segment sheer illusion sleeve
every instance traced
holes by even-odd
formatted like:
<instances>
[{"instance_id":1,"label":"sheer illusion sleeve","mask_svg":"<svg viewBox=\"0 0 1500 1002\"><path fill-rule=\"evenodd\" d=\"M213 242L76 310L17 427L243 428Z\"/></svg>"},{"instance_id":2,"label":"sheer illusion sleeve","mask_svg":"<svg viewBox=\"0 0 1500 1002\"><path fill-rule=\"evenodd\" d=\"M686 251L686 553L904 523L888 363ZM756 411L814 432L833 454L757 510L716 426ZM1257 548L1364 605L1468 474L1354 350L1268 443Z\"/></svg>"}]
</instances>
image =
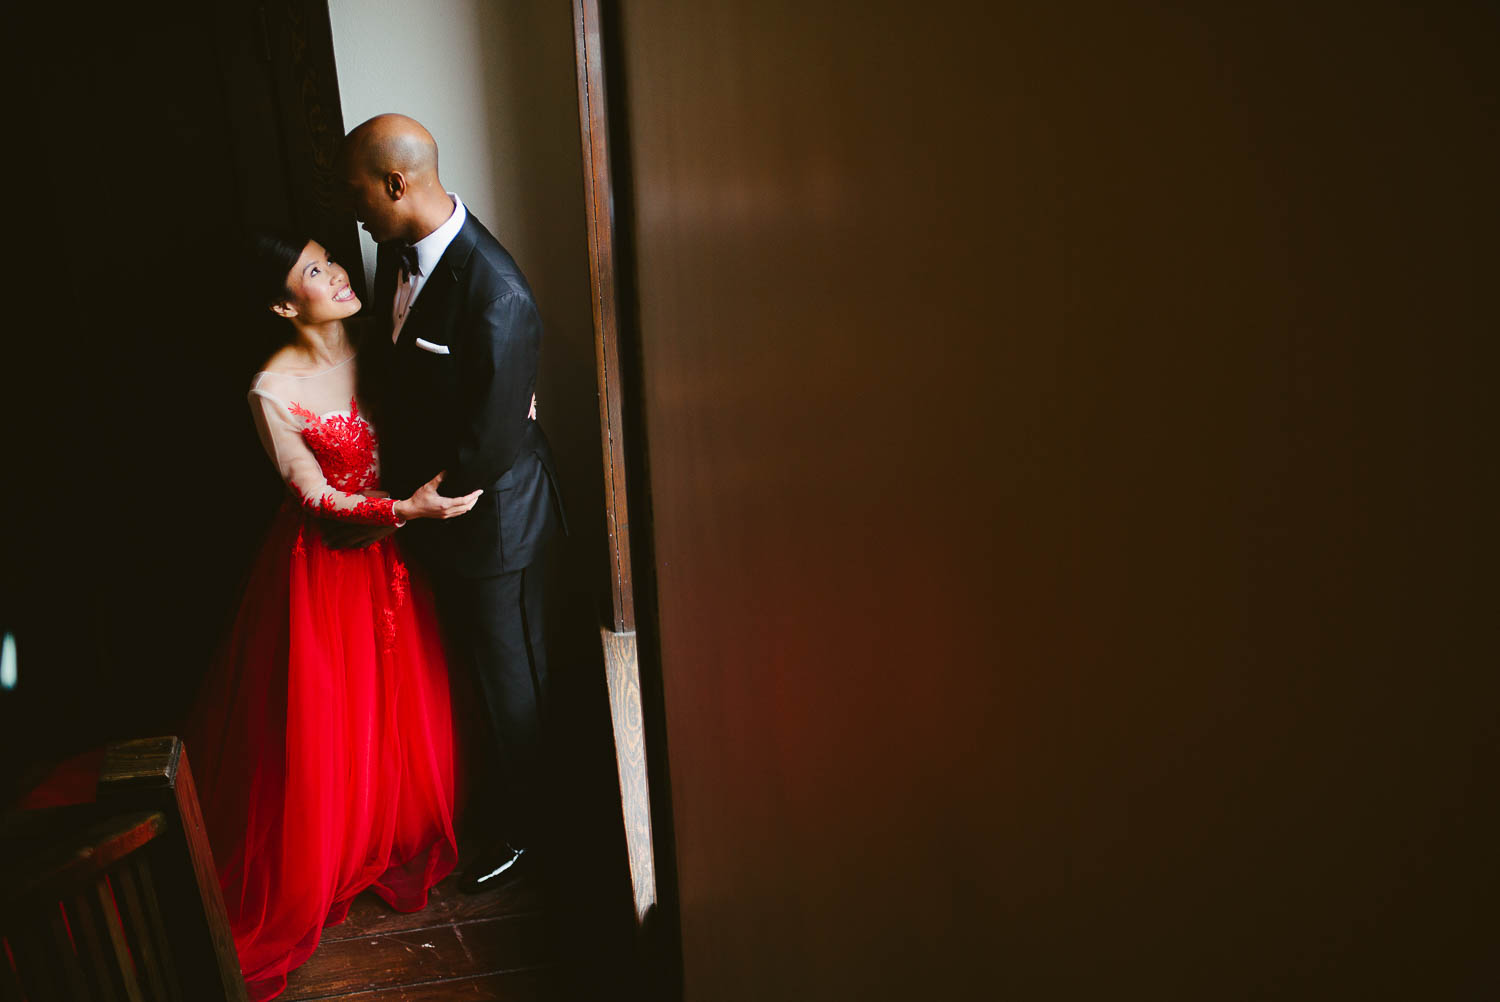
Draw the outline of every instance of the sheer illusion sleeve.
<instances>
[{"instance_id":1,"label":"sheer illusion sleeve","mask_svg":"<svg viewBox=\"0 0 1500 1002\"><path fill-rule=\"evenodd\" d=\"M330 483L303 433L308 424L319 420L311 412L281 400L263 389L253 387L249 392L249 402L263 447L285 482L308 513L321 517L359 523L399 526L405 523L395 515L394 500L387 498L370 498L338 489ZM377 461L367 445L368 464ZM349 451L359 450L360 442L350 442Z\"/></svg>"}]
</instances>

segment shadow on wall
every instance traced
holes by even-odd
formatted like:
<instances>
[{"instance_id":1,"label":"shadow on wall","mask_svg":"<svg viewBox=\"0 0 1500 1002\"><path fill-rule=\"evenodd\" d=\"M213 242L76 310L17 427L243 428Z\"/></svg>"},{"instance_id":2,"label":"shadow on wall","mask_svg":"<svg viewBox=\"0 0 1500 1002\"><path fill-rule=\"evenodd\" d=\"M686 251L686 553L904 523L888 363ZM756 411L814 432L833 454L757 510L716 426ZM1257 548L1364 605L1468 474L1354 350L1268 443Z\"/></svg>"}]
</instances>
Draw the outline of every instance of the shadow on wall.
<instances>
[{"instance_id":1,"label":"shadow on wall","mask_svg":"<svg viewBox=\"0 0 1500 1002\"><path fill-rule=\"evenodd\" d=\"M535 292L545 331L537 391L539 417L554 447L572 534L559 545L549 588L552 613L549 630L554 737L568 752L557 762L564 796L557 815L576 860L571 894L578 896L582 920L599 924L575 931L602 962L595 969L617 974L628 965L629 940L619 937L631 919L629 884L599 628L606 620L610 600L597 382L572 25L569 5L532 2L482 7L476 31L483 53L485 108L493 157L491 193L506 221L488 224L517 259ZM587 907L590 899L605 907Z\"/></svg>"},{"instance_id":2,"label":"shadow on wall","mask_svg":"<svg viewBox=\"0 0 1500 1002\"><path fill-rule=\"evenodd\" d=\"M483 8L477 27L484 52L486 112L497 165L491 174L493 202L505 206L506 223L485 221L516 257L535 293L545 330L537 392L539 417L555 449L572 532L555 554L553 629L556 639L552 661L564 673L597 682L603 678L598 626L609 592L593 332L571 27L567 9L558 5L522 4ZM608 728L602 685L598 689L602 726Z\"/></svg>"}]
</instances>

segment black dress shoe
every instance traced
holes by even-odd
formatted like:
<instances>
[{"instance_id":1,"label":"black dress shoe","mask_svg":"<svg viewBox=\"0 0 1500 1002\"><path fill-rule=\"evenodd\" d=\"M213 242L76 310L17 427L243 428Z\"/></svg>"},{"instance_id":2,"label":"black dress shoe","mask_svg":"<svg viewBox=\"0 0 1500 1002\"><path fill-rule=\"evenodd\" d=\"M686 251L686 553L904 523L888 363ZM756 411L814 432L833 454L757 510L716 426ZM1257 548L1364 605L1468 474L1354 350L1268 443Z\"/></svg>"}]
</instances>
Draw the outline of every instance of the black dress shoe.
<instances>
[{"instance_id":1,"label":"black dress shoe","mask_svg":"<svg viewBox=\"0 0 1500 1002\"><path fill-rule=\"evenodd\" d=\"M485 892L512 881L531 868L526 864L529 859L528 850L516 848L507 842L501 841L482 853L460 876L459 890L463 893L474 894Z\"/></svg>"}]
</instances>

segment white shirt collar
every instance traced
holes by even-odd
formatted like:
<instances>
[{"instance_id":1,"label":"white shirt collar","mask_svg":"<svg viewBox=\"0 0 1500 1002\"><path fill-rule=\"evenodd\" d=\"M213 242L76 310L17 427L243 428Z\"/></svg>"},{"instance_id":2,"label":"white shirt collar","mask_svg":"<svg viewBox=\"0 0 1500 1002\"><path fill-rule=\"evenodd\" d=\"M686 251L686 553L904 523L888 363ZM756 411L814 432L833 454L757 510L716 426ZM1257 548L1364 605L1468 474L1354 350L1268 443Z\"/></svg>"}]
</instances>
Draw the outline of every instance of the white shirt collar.
<instances>
[{"instance_id":1,"label":"white shirt collar","mask_svg":"<svg viewBox=\"0 0 1500 1002\"><path fill-rule=\"evenodd\" d=\"M466 210L460 198L454 192L447 192L454 204L454 209L448 219L436 229L413 245L417 253L418 266L424 278L430 276L444 253L463 225L467 214Z\"/></svg>"}]
</instances>

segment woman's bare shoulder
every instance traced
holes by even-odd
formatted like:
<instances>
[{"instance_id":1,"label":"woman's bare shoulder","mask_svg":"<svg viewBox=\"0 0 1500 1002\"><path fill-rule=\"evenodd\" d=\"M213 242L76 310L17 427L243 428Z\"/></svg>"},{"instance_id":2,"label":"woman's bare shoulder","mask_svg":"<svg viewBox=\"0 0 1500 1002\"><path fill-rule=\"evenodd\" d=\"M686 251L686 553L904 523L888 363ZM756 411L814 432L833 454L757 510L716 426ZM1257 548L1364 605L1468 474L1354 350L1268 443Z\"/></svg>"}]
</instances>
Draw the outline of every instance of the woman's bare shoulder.
<instances>
[{"instance_id":1,"label":"woman's bare shoulder","mask_svg":"<svg viewBox=\"0 0 1500 1002\"><path fill-rule=\"evenodd\" d=\"M270 373L287 372L291 371L296 367L295 362L296 354L292 345L284 345L272 353L261 366L259 371Z\"/></svg>"},{"instance_id":2,"label":"woman's bare shoulder","mask_svg":"<svg viewBox=\"0 0 1500 1002\"><path fill-rule=\"evenodd\" d=\"M271 354L260 368L260 372L276 375L305 375L308 367L306 358L296 345L289 344L281 347Z\"/></svg>"}]
</instances>

